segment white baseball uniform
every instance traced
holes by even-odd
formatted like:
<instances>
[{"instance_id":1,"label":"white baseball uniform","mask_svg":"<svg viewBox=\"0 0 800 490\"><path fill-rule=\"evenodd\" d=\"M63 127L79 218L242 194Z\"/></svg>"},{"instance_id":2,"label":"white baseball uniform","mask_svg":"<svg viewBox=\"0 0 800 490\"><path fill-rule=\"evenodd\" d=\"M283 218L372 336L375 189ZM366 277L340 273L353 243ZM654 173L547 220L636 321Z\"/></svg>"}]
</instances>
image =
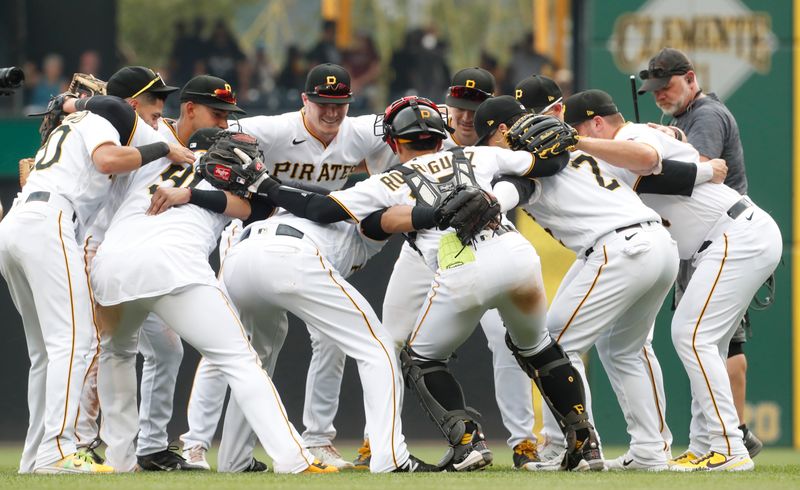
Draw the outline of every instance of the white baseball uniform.
<instances>
[{"instance_id":1,"label":"white baseball uniform","mask_svg":"<svg viewBox=\"0 0 800 490\"><path fill-rule=\"evenodd\" d=\"M658 311L677 274L678 258L675 244L661 224L658 214L644 205L631 188L609 177L609 165L583 152L574 152L565 170L551 177L541 178L530 203L523 207L541 226L577 254L577 259L565 276L548 311L547 322L550 333L568 354L573 364L584 376L588 410L591 418L591 397L581 356L602 338L606 336L610 360L618 373L616 391L625 416L631 441L631 453L638 461L665 464L666 458L658 413L653 403L651 379L642 366L641 353ZM563 441L560 428L550 413L546 411L544 433L550 441Z\"/></svg>"},{"instance_id":2,"label":"white baseball uniform","mask_svg":"<svg viewBox=\"0 0 800 490\"><path fill-rule=\"evenodd\" d=\"M28 391L30 420L19 471L25 474L76 452L74 428L82 388L90 359L92 338L96 335L91 306L91 294L83 248L83 232L93 221L107 196L112 179L98 171L91 158L95 149L104 144L121 145L121 136L111 123L98 115L83 111L67 116L62 125L54 130L44 146L37 152L35 166L13 207L0 225L0 271L8 284L12 299L22 318L31 362Z\"/></svg>"},{"instance_id":3,"label":"white baseball uniform","mask_svg":"<svg viewBox=\"0 0 800 490\"><path fill-rule=\"evenodd\" d=\"M495 309L489 309L480 320L480 325L484 332L492 355L495 395L504 425L510 433L507 443L512 448L524 440L536 440L533 434L534 420L532 393L532 381L522 370L505 343L504 337L506 331L499 314ZM392 335L398 348L404 345L416 324L417 314L428 293L434 273L408 243L404 243L389 280L383 303L383 323ZM458 145L451 136L443 142L445 150Z\"/></svg>"},{"instance_id":4,"label":"white baseball uniform","mask_svg":"<svg viewBox=\"0 0 800 490\"><path fill-rule=\"evenodd\" d=\"M689 449L699 456L711 450L730 456L747 455L733 401L725 362L730 339L758 289L775 269L781 257L782 241L780 231L772 218L749 200L724 184L703 183L696 186L690 197L643 194L641 199L671 225L667 228L677 242L681 260L691 260L696 270L672 319L672 340L690 379L693 398ZM615 139L631 140L647 144L655 149L661 158L685 161L698 161L699 155L695 149L645 125L628 123L616 134ZM629 172L617 168L616 175L632 185L638 177Z\"/></svg>"},{"instance_id":5,"label":"white baseball uniform","mask_svg":"<svg viewBox=\"0 0 800 490\"><path fill-rule=\"evenodd\" d=\"M462 246L451 231L422 230L417 233L415 243L428 267L436 273L429 287L427 298L420 309L408 343L416 355L426 359L446 361L460 344L468 338L487 309L497 308L514 343L527 355L533 355L548 347L551 341L544 323L546 301L539 260L531 244L515 230L508 220L503 217L503 226L496 231L484 230L470 246ZM399 204L414 204L415 200L399 172L393 171L386 174L374 176L349 189L330 194L353 216L362 219L377 209ZM490 189L493 178L501 174L524 175L529 171L533 160L529 153L486 147L467 147L464 154L472 161L477 183L485 189ZM452 165L442 164L453 159L448 150L417 157L405 163L406 167L416 169L435 181L452 175Z\"/></svg>"},{"instance_id":6,"label":"white baseball uniform","mask_svg":"<svg viewBox=\"0 0 800 490\"><path fill-rule=\"evenodd\" d=\"M328 145L324 144L307 128L302 110L274 116L257 116L230 122L231 127L255 136L265 156L265 163L269 173L288 185L297 184L309 184L331 190L341 188L361 161L365 160L370 173L382 171L394 157L386 144L374 134L374 116L348 117L344 119L334 140ZM338 406L339 392L346 355L325 337L317 338L317 329L308 329L312 340L312 358L307 387L303 420L306 427L303 437L307 447L330 445L336 434L333 422ZM223 471L236 471L251 462L240 449L247 444L247 433L238 438L228 432L220 448L218 470ZM219 382L208 379L216 375L204 364L198 367L189 406L189 413L202 413L206 410L197 406L200 401L224 396L224 392L214 395L209 392L219 389ZM185 447L200 446L209 447L216 421L204 421L198 426L192 422L200 417L192 416L189 431L181 437ZM258 352L278 352L287 333L288 321L283 314L276 319L276 338L269 341L269 345L259 346L257 337L251 340ZM278 358L269 357L264 359L264 365L271 373Z\"/></svg>"},{"instance_id":7,"label":"white baseball uniform","mask_svg":"<svg viewBox=\"0 0 800 490\"><path fill-rule=\"evenodd\" d=\"M104 415L101 434L108 447L106 455L110 464L122 471L132 471L136 462L132 445L137 432L135 359L139 327L149 313L155 313L224 374L235 398L273 461L276 472L296 473L305 470L315 459L302 446L302 439L289 421L279 395L248 342L237 316L221 290L207 259L229 218L191 205L176 207L156 216L147 216L152 187L165 179L169 164L157 165L149 164L135 173L124 201L114 217L95 258L91 275L98 303L106 308L107 317L114 320L104 327L111 333L102 337L98 389ZM202 180L197 188L212 188Z\"/></svg>"},{"instance_id":8,"label":"white baseball uniform","mask_svg":"<svg viewBox=\"0 0 800 490\"><path fill-rule=\"evenodd\" d=\"M249 237L238 244L229 252L224 269L225 282L232 299L242 313L243 321L251 326L254 339L274 336L274 318L287 310L298 316L312 329L318 330L316 340L325 337L357 362L364 393L364 403L367 427L372 435L372 456L370 469L373 473L392 471L402 466L409 457L400 422L402 377L389 334L383 327L367 301L346 279L382 248L384 242L376 242L362 236L358 227L349 222L322 225L290 215L283 214L249 226ZM235 434L247 429L239 416L237 425L231 426L236 407L231 404L226 415L224 435L233 428Z\"/></svg>"}]
</instances>

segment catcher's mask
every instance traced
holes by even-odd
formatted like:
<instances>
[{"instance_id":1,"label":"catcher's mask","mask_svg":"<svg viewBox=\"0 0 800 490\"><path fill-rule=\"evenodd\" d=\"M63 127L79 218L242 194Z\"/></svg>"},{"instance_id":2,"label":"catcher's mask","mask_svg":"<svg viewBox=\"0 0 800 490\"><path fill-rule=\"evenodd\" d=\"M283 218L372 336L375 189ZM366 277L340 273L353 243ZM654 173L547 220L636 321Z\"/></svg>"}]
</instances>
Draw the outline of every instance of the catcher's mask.
<instances>
[{"instance_id":1,"label":"catcher's mask","mask_svg":"<svg viewBox=\"0 0 800 490\"><path fill-rule=\"evenodd\" d=\"M248 134L239 132L220 131L213 138L213 142L206 153L201 158L201 163L222 163L247 166L254 163L258 166L263 166L263 153L260 149L256 138Z\"/></svg>"},{"instance_id":2,"label":"catcher's mask","mask_svg":"<svg viewBox=\"0 0 800 490\"><path fill-rule=\"evenodd\" d=\"M376 125L381 123L383 140L387 142L393 151L397 152L397 143L406 143L431 138L444 139L454 130L446 124L437 105L428 99L416 96L407 96L396 101L389 106L380 120L376 121Z\"/></svg>"}]
</instances>

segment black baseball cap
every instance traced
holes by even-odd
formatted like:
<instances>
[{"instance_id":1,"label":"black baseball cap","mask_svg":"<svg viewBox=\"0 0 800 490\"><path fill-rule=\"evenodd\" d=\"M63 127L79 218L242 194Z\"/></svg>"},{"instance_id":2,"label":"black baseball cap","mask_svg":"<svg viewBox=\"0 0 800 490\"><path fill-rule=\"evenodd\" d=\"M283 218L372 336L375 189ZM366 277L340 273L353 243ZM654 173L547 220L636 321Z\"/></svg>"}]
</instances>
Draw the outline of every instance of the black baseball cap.
<instances>
[{"instance_id":1,"label":"black baseball cap","mask_svg":"<svg viewBox=\"0 0 800 490\"><path fill-rule=\"evenodd\" d=\"M528 112L525 106L513 97L504 94L503 96L493 97L486 100L478 106L474 116L474 127L479 138L475 146L483 145L485 141L496 129L502 123L506 123L515 116Z\"/></svg>"},{"instance_id":2,"label":"black baseball cap","mask_svg":"<svg viewBox=\"0 0 800 490\"><path fill-rule=\"evenodd\" d=\"M321 104L348 104L352 102L353 98L351 87L351 80L350 75L346 69L339 65L331 63L325 63L316 66L310 70L307 76L305 87L305 93L310 101Z\"/></svg>"},{"instance_id":3,"label":"black baseball cap","mask_svg":"<svg viewBox=\"0 0 800 490\"><path fill-rule=\"evenodd\" d=\"M516 85L514 97L528 109L536 113L541 113L545 109L561 100L563 95L561 90L554 80L540 75L535 75L524 79Z\"/></svg>"},{"instance_id":4,"label":"black baseball cap","mask_svg":"<svg viewBox=\"0 0 800 490\"><path fill-rule=\"evenodd\" d=\"M473 67L460 70L453 76L446 100L446 105L466 110L475 111L481 103L491 97L495 90L495 78L491 73L484 69L477 67Z\"/></svg>"},{"instance_id":5,"label":"black baseball cap","mask_svg":"<svg viewBox=\"0 0 800 490\"><path fill-rule=\"evenodd\" d=\"M565 102L565 106L564 119L567 124L574 126L592 118L596 116L606 116L619 113L618 109L610 95L602 90L592 89L577 93L567 98Z\"/></svg>"},{"instance_id":6,"label":"black baseball cap","mask_svg":"<svg viewBox=\"0 0 800 490\"><path fill-rule=\"evenodd\" d=\"M187 144L187 147L194 152L201 151L207 151L213 144L216 140L218 135L226 130L215 127L209 128L202 128L195 131L191 136Z\"/></svg>"},{"instance_id":7,"label":"black baseball cap","mask_svg":"<svg viewBox=\"0 0 800 490\"><path fill-rule=\"evenodd\" d=\"M244 114L246 112L238 107L236 97L230 85L224 80L220 78L208 75L199 75L187 82L181 90L180 97L180 103L190 101L195 102L209 107L215 109Z\"/></svg>"},{"instance_id":8,"label":"black baseball cap","mask_svg":"<svg viewBox=\"0 0 800 490\"><path fill-rule=\"evenodd\" d=\"M638 91L639 95L649 92L659 90L666 86L673 75L681 75L694 70L693 65L688 58L682 51L671 48L663 48L660 52L649 61L648 69L640 71L639 76L644 82Z\"/></svg>"},{"instance_id":9,"label":"black baseball cap","mask_svg":"<svg viewBox=\"0 0 800 490\"><path fill-rule=\"evenodd\" d=\"M119 70L112 75L107 82L106 91L107 94L119 97L124 99L129 98L134 98L146 92L165 97L171 93L178 90L180 88L166 85L160 75L147 67L141 66L128 66Z\"/></svg>"}]
</instances>

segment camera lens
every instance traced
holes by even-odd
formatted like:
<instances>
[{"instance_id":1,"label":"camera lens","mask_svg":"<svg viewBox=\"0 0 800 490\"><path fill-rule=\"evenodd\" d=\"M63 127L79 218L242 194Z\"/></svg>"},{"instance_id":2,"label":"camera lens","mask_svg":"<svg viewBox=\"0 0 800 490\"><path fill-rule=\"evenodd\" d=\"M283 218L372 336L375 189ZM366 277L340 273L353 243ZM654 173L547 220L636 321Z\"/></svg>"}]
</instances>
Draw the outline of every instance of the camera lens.
<instances>
[{"instance_id":1,"label":"camera lens","mask_svg":"<svg viewBox=\"0 0 800 490\"><path fill-rule=\"evenodd\" d=\"M11 67L7 68L0 68L0 88L7 89L15 89L21 87L22 84L25 78L22 69L15 67Z\"/></svg>"}]
</instances>

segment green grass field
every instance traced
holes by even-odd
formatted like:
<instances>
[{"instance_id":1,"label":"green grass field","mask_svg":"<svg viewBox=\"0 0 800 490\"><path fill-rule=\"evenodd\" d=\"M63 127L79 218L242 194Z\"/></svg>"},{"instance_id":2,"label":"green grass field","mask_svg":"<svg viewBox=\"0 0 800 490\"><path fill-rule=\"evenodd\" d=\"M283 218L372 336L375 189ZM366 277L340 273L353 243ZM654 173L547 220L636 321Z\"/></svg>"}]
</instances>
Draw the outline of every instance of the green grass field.
<instances>
[{"instance_id":1,"label":"green grass field","mask_svg":"<svg viewBox=\"0 0 800 490\"><path fill-rule=\"evenodd\" d=\"M0 447L0 489L23 489L86 490L111 488L115 490L154 489L176 490L263 489L322 489L417 490L431 488L438 490L461 490L475 488L536 488L546 490L560 488L602 489L625 490L636 488L681 490L718 488L729 490L800 489L800 452L780 449L766 449L756 460L756 471L744 473L696 473L688 474L668 473L653 474L630 472L623 473L611 472L585 474L559 473L531 473L512 470L511 453L499 440L491 445L495 455L495 464L483 472L459 474L425 474L373 475L362 472L345 472L335 475L224 474L187 472L183 473L144 473L101 476L50 476L16 475L16 466L21 448L12 446ZM428 461L436 462L445 449L437 445L416 443L411 445L412 453ZM353 443L339 446L346 458L355 454L357 446ZM621 454L621 448L606 449L607 458ZM259 459L268 460L262 453Z\"/></svg>"}]
</instances>

